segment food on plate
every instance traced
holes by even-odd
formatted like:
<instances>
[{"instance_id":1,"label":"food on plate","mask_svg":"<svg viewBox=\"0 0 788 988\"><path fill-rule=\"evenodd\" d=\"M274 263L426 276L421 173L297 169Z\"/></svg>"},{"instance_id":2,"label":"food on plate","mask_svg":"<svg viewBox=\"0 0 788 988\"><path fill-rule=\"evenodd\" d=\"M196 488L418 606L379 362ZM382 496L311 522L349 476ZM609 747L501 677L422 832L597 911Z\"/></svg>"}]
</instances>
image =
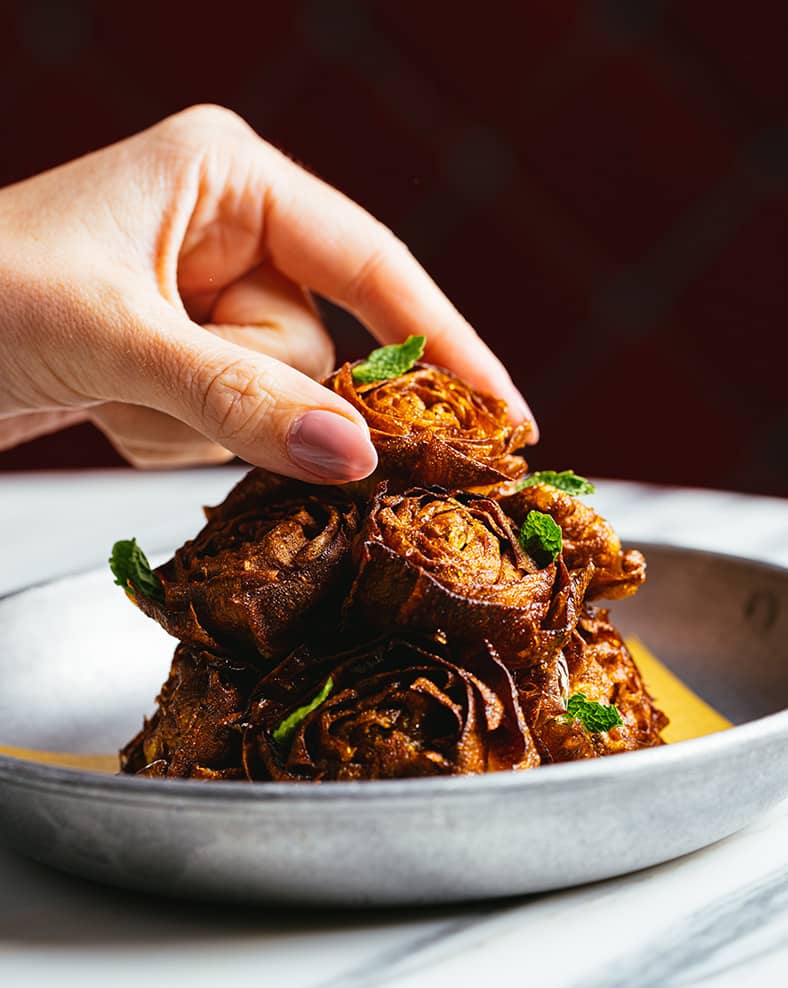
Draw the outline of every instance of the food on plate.
<instances>
[{"instance_id":1,"label":"food on plate","mask_svg":"<svg viewBox=\"0 0 788 988\"><path fill-rule=\"evenodd\" d=\"M585 587L592 572L590 567L570 573L559 556L541 566L525 550L512 524L497 501L469 492L414 488L400 495L388 495L384 482L372 498L353 550L356 575L346 606L349 615L380 631L439 629L459 640L489 640L512 666L532 663L539 655L551 655L566 643L576 622Z\"/></svg>"},{"instance_id":2,"label":"food on plate","mask_svg":"<svg viewBox=\"0 0 788 988\"><path fill-rule=\"evenodd\" d=\"M635 549L623 551L620 541L609 523L574 495L548 482L539 480L533 484L527 480L518 491L498 496L501 507L516 524L522 525L531 511L537 511L549 515L562 531L562 555L569 568L581 568L593 563L593 571L588 589L588 599L604 598L619 599L633 595L646 579L646 563L642 553Z\"/></svg>"},{"instance_id":3,"label":"food on plate","mask_svg":"<svg viewBox=\"0 0 788 988\"><path fill-rule=\"evenodd\" d=\"M387 636L340 654L321 654L305 645L295 651L257 685L244 734L244 763L249 779L302 780L347 780L469 773L531 768L540 760L522 712L513 678L488 643L456 657L445 641Z\"/></svg>"},{"instance_id":4,"label":"food on plate","mask_svg":"<svg viewBox=\"0 0 788 988\"><path fill-rule=\"evenodd\" d=\"M377 349L364 361L344 365L325 382L364 414L379 455L379 470L365 482L335 487L306 485L253 468L217 508L206 509L207 525L166 563L153 570L134 539L116 543L110 562L117 581L136 605L180 641L156 711L121 754L121 771L158 777L316 782L528 770L545 763L597 757L659 744L667 719L650 698L633 659L605 611L590 602L631 596L645 580L646 562L637 550L623 550L613 528L580 498L594 491L591 484L571 471L529 473L518 451L528 431L508 425L505 403L477 392L444 370L419 363L425 339L413 336L402 345Z\"/></svg>"},{"instance_id":5,"label":"food on plate","mask_svg":"<svg viewBox=\"0 0 788 988\"><path fill-rule=\"evenodd\" d=\"M190 646L228 657L244 657L265 669L299 643L305 623L318 623L339 605L351 582L351 544L360 524L359 507L337 487L317 487L277 477L260 470L252 470L228 496L223 504L205 511L209 521L199 534L176 551L172 559L152 572L160 587L156 595L146 595L131 578L130 598L169 633Z\"/></svg>"},{"instance_id":6,"label":"food on plate","mask_svg":"<svg viewBox=\"0 0 788 988\"><path fill-rule=\"evenodd\" d=\"M242 778L241 736L236 726L245 712L252 690L259 678L259 672L249 665L179 645L176 649L169 676L157 698L157 708L151 719L146 719L142 729L121 751L121 768L125 772L150 776L213 779Z\"/></svg>"},{"instance_id":7,"label":"food on plate","mask_svg":"<svg viewBox=\"0 0 788 988\"><path fill-rule=\"evenodd\" d=\"M550 660L537 662L519 681L521 702L543 762L558 762L594 757L663 744L659 733L667 724L667 717L655 707L647 692L633 658L604 610L589 610L581 617L568 645ZM600 715L604 718L606 710L616 710L616 718L609 717L610 728L599 731L589 730Z\"/></svg>"},{"instance_id":8,"label":"food on plate","mask_svg":"<svg viewBox=\"0 0 788 988\"><path fill-rule=\"evenodd\" d=\"M391 490L414 486L440 485L451 490L490 486L524 476L527 469L526 461L516 452L525 445L529 430L529 425L512 426L508 421L506 402L474 390L445 369L417 362L423 348L424 337L415 337L420 345L408 351L408 358L395 365L396 376L380 379L375 374L387 371L391 363L376 371L375 355L391 348L374 351L367 361L345 364L327 379L326 385L353 405L366 420L379 458L379 465L373 476L358 486L370 494L378 480L388 480Z\"/></svg>"}]
</instances>

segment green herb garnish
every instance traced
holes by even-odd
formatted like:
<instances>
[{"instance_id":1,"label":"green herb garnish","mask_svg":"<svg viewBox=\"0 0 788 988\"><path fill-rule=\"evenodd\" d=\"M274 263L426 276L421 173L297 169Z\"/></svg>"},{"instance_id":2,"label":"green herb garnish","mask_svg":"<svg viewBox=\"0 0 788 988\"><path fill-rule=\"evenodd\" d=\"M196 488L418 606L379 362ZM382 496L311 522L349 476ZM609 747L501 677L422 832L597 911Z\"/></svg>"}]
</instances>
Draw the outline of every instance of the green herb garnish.
<instances>
[{"instance_id":1,"label":"green herb garnish","mask_svg":"<svg viewBox=\"0 0 788 988\"><path fill-rule=\"evenodd\" d=\"M307 704L298 708L282 721L272 734L274 741L278 744L285 743L309 714L323 704L333 690L333 679L329 676L322 688L314 698Z\"/></svg>"},{"instance_id":2,"label":"green herb garnish","mask_svg":"<svg viewBox=\"0 0 788 988\"><path fill-rule=\"evenodd\" d=\"M588 700L584 693L578 691L567 700L566 714L561 718L566 722L579 721L583 728L590 733L604 733L614 727L622 725L623 721L616 705L607 705Z\"/></svg>"},{"instance_id":3,"label":"green herb garnish","mask_svg":"<svg viewBox=\"0 0 788 988\"><path fill-rule=\"evenodd\" d=\"M109 561L110 568L115 577L115 583L128 592L138 592L147 598L160 601L164 599L163 584L153 572L144 553L138 545L135 539L118 541L114 544Z\"/></svg>"},{"instance_id":4,"label":"green herb garnish","mask_svg":"<svg viewBox=\"0 0 788 988\"><path fill-rule=\"evenodd\" d=\"M519 539L526 552L532 557L539 567L543 568L553 562L562 549L562 530L550 515L532 509L527 515L519 533Z\"/></svg>"},{"instance_id":5,"label":"green herb garnish","mask_svg":"<svg viewBox=\"0 0 788 988\"><path fill-rule=\"evenodd\" d=\"M574 496L580 496L595 493L594 485L584 478L576 474L571 470L559 471L546 470L536 472L526 477L518 486L518 490L537 484L546 484Z\"/></svg>"},{"instance_id":6,"label":"green herb garnish","mask_svg":"<svg viewBox=\"0 0 788 988\"><path fill-rule=\"evenodd\" d=\"M385 346L372 351L367 358L352 369L352 375L355 382L360 383L371 383L397 377L410 370L423 354L426 342L426 336L409 336L402 344Z\"/></svg>"}]
</instances>

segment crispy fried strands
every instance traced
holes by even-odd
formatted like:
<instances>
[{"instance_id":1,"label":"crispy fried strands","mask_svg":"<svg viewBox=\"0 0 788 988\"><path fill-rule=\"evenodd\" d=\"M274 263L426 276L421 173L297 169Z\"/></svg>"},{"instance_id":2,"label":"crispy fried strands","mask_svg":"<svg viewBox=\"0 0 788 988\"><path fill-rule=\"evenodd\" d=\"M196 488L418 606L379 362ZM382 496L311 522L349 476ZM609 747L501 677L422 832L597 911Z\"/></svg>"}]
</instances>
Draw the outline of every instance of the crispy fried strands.
<instances>
[{"instance_id":1,"label":"crispy fried strands","mask_svg":"<svg viewBox=\"0 0 788 988\"><path fill-rule=\"evenodd\" d=\"M378 488L353 549L357 573L347 606L350 616L380 631L441 629L458 642L477 643L486 638L499 650L510 668L529 664L553 654L565 644L575 624L591 568L570 574L561 559L540 570L525 552L500 506L488 497L465 492L415 488L403 494L388 494L385 483Z\"/></svg>"},{"instance_id":2,"label":"crispy fried strands","mask_svg":"<svg viewBox=\"0 0 788 988\"><path fill-rule=\"evenodd\" d=\"M260 683L244 739L244 763L249 778L300 781L369 779L484 772L535 767L540 761L522 714L510 674L488 644L458 659L441 642L395 638L378 640L342 654L320 657L302 645ZM330 678L334 687L326 699L303 719L289 736L278 742L274 737L276 729L293 710L308 704Z\"/></svg>"},{"instance_id":3,"label":"crispy fried strands","mask_svg":"<svg viewBox=\"0 0 788 988\"><path fill-rule=\"evenodd\" d=\"M121 752L121 768L123 772L154 777L173 777L207 779L227 779L242 778L240 724L254 686L259 681L259 672L252 667L233 660L223 659L179 645L176 650L169 677L161 689L156 712L139 733Z\"/></svg>"},{"instance_id":4,"label":"crispy fried strands","mask_svg":"<svg viewBox=\"0 0 788 988\"><path fill-rule=\"evenodd\" d=\"M239 656L268 666L301 640L305 620L319 620L324 609L332 607L336 610L351 581L350 545L359 525L358 509L339 488L309 486L253 469L237 486L222 505L206 511L209 521L195 539L187 542L175 553L174 558L156 570L165 590L163 604L135 593L135 603L174 636L189 645L221 654Z\"/></svg>"},{"instance_id":5,"label":"crispy fried strands","mask_svg":"<svg viewBox=\"0 0 788 988\"><path fill-rule=\"evenodd\" d=\"M392 489L401 489L412 484L439 485L449 488L465 488L491 485L522 476L527 468L526 460L513 454L525 444L530 426L512 427L508 422L505 402L476 391L447 371L421 364L402 376L369 384L357 384L352 377L352 364L347 363L324 382L359 410L369 425L371 437L379 456L379 467L375 474L359 487L369 494L377 480L388 479Z\"/></svg>"},{"instance_id":6,"label":"crispy fried strands","mask_svg":"<svg viewBox=\"0 0 788 988\"><path fill-rule=\"evenodd\" d=\"M527 769L546 761L585 759L658 744L667 719L652 703L630 654L604 611L592 612L586 601L631 596L646 578L645 559L635 550L624 551L611 526L580 499L542 482L516 491L528 467L518 454L530 427L509 425L505 402L475 391L447 371L420 363L402 375L369 383L354 382L351 364L345 364L324 382L363 414L378 452L379 466L372 478L340 487L307 485L254 468L207 517L205 528L155 572L160 585L143 566L123 568L113 554L113 566L136 605L181 641L154 715L122 752L122 771L169 777L302 781L373 779ZM610 728L616 717L582 722L566 716L567 699L580 692L592 703L615 704L625 723ZM520 542L518 534L531 510L533 514Z\"/></svg>"},{"instance_id":7,"label":"crispy fried strands","mask_svg":"<svg viewBox=\"0 0 788 988\"><path fill-rule=\"evenodd\" d=\"M620 541L609 523L578 498L545 484L535 484L517 492L499 497L499 503L507 514L518 526L522 524L528 512L534 509L549 514L562 529L564 558L569 569L582 568L590 562L594 564L594 571L588 590L588 599L604 598L620 599L634 594L646 578L646 561L638 550L622 551Z\"/></svg>"},{"instance_id":8,"label":"crispy fried strands","mask_svg":"<svg viewBox=\"0 0 788 988\"><path fill-rule=\"evenodd\" d=\"M647 692L633 659L615 628L610 624L606 609L584 615L564 652L518 676L522 705L543 761L567 761L594 757L663 744L659 734L668 721ZM577 721L567 722L565 716L567 697L580 692L593 702L617 705L624 724L604 733L589 735Z\"/></svg>"}]
</instances>

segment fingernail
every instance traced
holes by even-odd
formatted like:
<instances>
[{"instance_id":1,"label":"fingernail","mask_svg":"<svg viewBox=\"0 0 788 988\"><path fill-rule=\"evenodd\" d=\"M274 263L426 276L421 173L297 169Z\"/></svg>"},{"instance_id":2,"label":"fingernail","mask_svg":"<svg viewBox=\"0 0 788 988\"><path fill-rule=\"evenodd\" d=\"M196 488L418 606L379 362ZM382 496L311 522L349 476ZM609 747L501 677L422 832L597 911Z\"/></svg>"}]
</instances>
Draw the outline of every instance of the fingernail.
<instances>
[{"instance_id":1,"label":"fingernail","mask_svg":"<svg viewBox=\"0 0 788 988\"><path fill-rule=\"evenodd\" d=\"M324 480L337 481L348 481L361 479L369 475L377 466L377 455L373 445L362 429L343 416L329 411L315 410L306 413L296 420L289 432L287 443L290 458L300 468Z\"/></svg>"}]
</instances>

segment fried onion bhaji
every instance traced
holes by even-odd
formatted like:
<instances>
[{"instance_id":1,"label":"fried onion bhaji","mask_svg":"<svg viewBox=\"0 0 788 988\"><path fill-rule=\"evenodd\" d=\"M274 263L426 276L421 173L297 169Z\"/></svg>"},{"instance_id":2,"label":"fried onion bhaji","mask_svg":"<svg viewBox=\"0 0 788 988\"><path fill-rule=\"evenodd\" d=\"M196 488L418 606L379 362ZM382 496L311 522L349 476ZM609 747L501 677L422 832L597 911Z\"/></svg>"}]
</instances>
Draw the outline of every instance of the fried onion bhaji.
<instances>
[{"instance_id":1,"label":"fried onion bhaji","mask_svg":"<svg viewBox=\"0 0 788 988\"><path fill-rule=\"evenodd\" d=\"M339 486L313 486L253 468L217 507L207 509L204 529L153 572L134 539L116 543L109 563L119 587L180 642L153 716L121 753L122 772L161 777L296 781L379 779L530 769L542 763L577 760L659 745L667 717L654 706L632 657L605 610L594 610L591 600L630 597L646 579L646 562L638 550L624 550L611 526L577 496L593 487L570 471L534 473L518 491L529 468L519 454L531 427L510 425L505 402L477 392L447 371L417 361L426 340L413 336L403 344L374 351L366 361L342 366L324 382L363 414L379 457L379 468L365 481Z\"/></svg>"},{"instance_id":2,"label":"fried onion bhaji","mask_svg":"<svg viewBox=\"0 0 788 988\"><path fill-rule=\"evenodd\" d=\"M179 645L175 652L169 676L157 698L157 708L152 718L146 719L142 731L121 750L121 768L124 773L155 777L172 777L206 779L238 779L244 777L241 756L242 733L240 728L251 694L261 675L251 666Z\"/></svg>"},{"instance_id":3,"label":"fried onion bhaji","mask_svg":"<svg viewBox=\"0 0 788 988\"><path fill-rule=\"evenodd\" d=\"M471 773L531 768L539 764L539 757L525 722L509 672L489 644L456 658L444 641L395 637L361 645L345 654L319 656L303 645L263 679L257 688L243 742L244 762L248 778L299 781L372 779ZM285 733L276 729L290 716L292 727Z\"/></svg>"},{"instance_id":4,"label":"fried onion bhaji","mask_svg":"<svg viewBox=\"0 0 788 988\"><path fill-rule=\"evenodd\" d=\"M497 498L506 513L518 526L522 524L529 511L536 510L550 515L562 530L564 559L569 569L578 569L593 563L594 569L587 593L588 598L622 599L635 593L646 579L646 560L638 550L622 551L620 540L608 522L578 498L547 484L535 484Z\"/></svg>"},{"instance_id":5,"label":"fried onion bhaji","mask_svg":"<svg viewBox=\"0 0 788 988\"><path fill-rule=\"evenodd\" d=\"M568 641L579 615L592 565L570 573L561 558L541 569L525 551L500 505L488 497L468 492L414 488L402 494L389 494L385 482L377 489L354 546L355 580L345 608L352 618L364 621L369 628L391 632L404 629L431 631L439 628L457 641L475 643L487 638L512 669L554 655Z\"/></svg>"},{"instance_id":6,"label":"fried onion bhaji","mask_svg":"<svg viewBox=\"0 0 788 988\"><path fill-rule=\"evenodd\" d=\"M610 622L607 610L588 610L580 620L568 646L550 661L540 663L518 677L520 696L526 718L544 762L556 762L598 757L663 744L659 732L667 725L668 719L654 704L644 685L636 664L616 629ZM582 692L590 701L606 705L615 704L623 721L622 725L601 733L588 733L578 721L566 719L566 697Z\"/></svg>"},{"instance_id":7,"label":"fried onion bhaji","mask_svg":"<svg viewBox=\"0 0 788 988\"><path fill-rule=\"evenodd\" d=\"M267 669L303 639L304 621L320 621L325 613L333 616L351 582L351 544L360 522L357 505L339 488L310 486L253 469L234 489L223 504L205 511L209 521L199 534L176 551L173 558L155 571L163 590L163 601L134 594L135 604L183 643L221 655L242 657Z\"/></svg>"},{"instance_id":8,"label":"fried onion bhaji","mask_svg":"<svg viewBox=\"0 0 788 988\"><path fill-rule=\"evenodd\" d=\"M387 479L392 489L401 489L415 484L460 488L485 487L521 477L527 471L527 463L515 453L525 445L530 429L528 423L514 427L508 422L506 402L474 390L448 371L420 363L410 371L394 378L368 383L357 383L353 377L353 364L347 362L324 383L353 405L365 418L379 458L378 470L358 487L369 495L378 480Z\"/></svg>"}]
</instances>

